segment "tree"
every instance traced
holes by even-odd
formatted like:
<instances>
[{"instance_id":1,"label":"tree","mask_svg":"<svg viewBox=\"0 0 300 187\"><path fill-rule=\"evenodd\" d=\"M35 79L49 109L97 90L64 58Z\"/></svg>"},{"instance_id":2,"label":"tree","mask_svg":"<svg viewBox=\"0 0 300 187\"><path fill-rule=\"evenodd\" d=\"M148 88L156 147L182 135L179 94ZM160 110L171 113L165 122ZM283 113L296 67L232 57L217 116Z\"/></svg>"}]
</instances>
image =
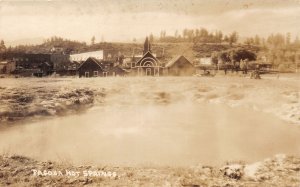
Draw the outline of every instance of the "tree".
<instances>
[{"instance_id":1,"label":"tree","mask_svg":"<svg viewBox=\"0 0 300 187\"><path fill-rule=\"evenodd\" d=\"M229 37L226 35L225 34L224 40L225 42L229 42Z\"/></svg>"},{"instance_id":2,"label":"tree","mask_svg":"<svg viewBox=\"0 0 300 187\"><path fill-rule=\"evenodd\" d=\"M150 44L151 43L153 43L154 39L154 37L152 33L151 33L149 37Z\"/></svg>"},{"instance_id":3,"label":"tree","mask_svg":"<svg viewBox=\"0 0 300 187\"><path fill-rule=\"evenodd\" d=\"M300 41L298 36L297 36L294 41L295 48L296 47L300 47Z\"/></svg>"},{"instance_id":4,"label":"tree","mask_svg":"<svg viewBox=\"0 0 300 187\"><path fill-rule=\"evenodd\" d=\"M255 39L254 39L251 37L250 37L246 39L244 43L248 45L253 45L255 43Z\"/></svg>"},{"instance_id":5,"label":"tree","mask_svg":"<svg viewBox=\"0 0 300 187\"><path fill-rule=\"evenodd\" d=\"M236 62L240 62L242 60L246 60L246 59L250 61L255 61L256 59L256 54L250 51L243 49L239 49L233 52L233 60Z\"/></svg>"},{"instance_id":6,"label":"tree","mask_svg":"<svg viewBox=\"0 0 300 187\"><path fill-rule=\"evenodd\" d=\"M192 28L190 31L189 29L187 35L188 33L188 37L189 41L192 41L194 37L194 31Z\"/></svg>"},{"instance_id":7,"label":"tree","mask_svg":"<svg viewBox=\"0 0 300 187\"><path fill-rule=\"evenodd\" d=\"M238 63L242 60L254 61L257 58L255 53L252 52L244 49L234 49L236 50L231 50L223 51L218 54L218 57L225 63L229 63L229 61L232 65L236 65L236 63Z\"/></svg>"},{"instance_id":8,"label":"tree","mask_svg":"<svg viewBox=\"0 0 300 187\"><path fill-rule=\"evenodd\" d=\"M5 44L3 40L1 40L0 45L0 51L5 51L6 49L6 48Z\"/></svg>"},{"instance_id":9,"label":"tree","mask_svg":"<svg viewBox=\"0 0 300 187\"><path fill-rule=\"evenodd\" d=\"M285 39L284 35L277 33L279 34L276 34L274 38L274 42L275 46L279 46L280 47L284 45L285 43Z\"/></svg>"},{"instance_id":10,"label":"tree","mask_svg":"<svg viewBox=\"0 0 300 187\"><path fill-rule=\"evenodd\" d=\"M234 32L230 34L229 39L229 44L232 45L232 44L237 42L238 40L238 34L235 30Z\"/></svg>"},{"instance_id":11,"label":"tree","mask_svg":"<svg viewBox=\"0 0 300 187\"><path fill-rule=\"evenodd\" d=\"M195 32L196 37L198 37L200 34L200 30L198 29L196 29Z\"/></svg>"},{"instance_id":12,"label":"tree","mask_svg":"<svg viewBox=\"0 0 300 187\"><path fill-rule=\"evenodd\" d=\"M254 44L256 45L260 45L260 38L257 34L254 39Z\"/></svg>"},{"instance_id":13,"label":"tree","mask_svg":"<svg viewBox=\"0 0 300 187\"><path fill-rule=\"evenodd\" d=\"M291 37L291 33L288 32L286 35L286 45L289 45L290 43Z\"/></svg>"},{"instance_id":14,"label":"tree","mask_svg":"<svg viewBox=\"0 0 300 187\"><path fill-rule=\"evenodd\" d=\"M95 44L95 40L96 40L94 35L91 39L91 45L94 45Z\"/></svg>"},{"instance_id":15,"label":"tree","mask_svg":"<svg viewBox=\"0 0 300 187\"><path fill-rule=\"evenodd\" d=\"M217 31L215 36L216 40L216 42L220 42L218 43L222 42L223 36L223 35L222 31Z\"/></svg>"},{"instance_id":16,"label":"tree","mask_svg":"<svg viewBox=\"0 0 300 187\"><path fill-rule=\"evenodd\" d=\"M176 39L177 37L178 39L178 30L176 30L174 35Z\"/></svg>"},{"instance_id":17,"label":"tree","mask_svg":"<svg viewBox=\"0 0 300 187\"><path fill-rule=\"evenodd\" d=\"M265 38L262 38L261 41L263 47L265 47L266 43Z\"/></svg>"},{"instance_id":18,"label":"tree","mask_svg":"<svg viewBox=\"0 0 300 187\"><path fill-rule=\"evenodd\" d=\"M282 47L285 43L285 39L284 35L277 33L279 34L273 35L275 34L270 35L267 39L267 42L274 47Z\"/></svg>"},{"instance_id":19,"label":"tree","mask_svg":"<svg viewBox=\"0 0 300 187\"><path fill-rule=\"evenodd\" d=\"M208 36L208 32L205 28L201 28L200 31L200 36L206 38Z\"/></svg>"},{"instance_id":20,"label":"tree","mask_svg":"<svg viewBox=\"0 0 300 187\"><path fill-rule=\"evenodd\" d=\"M166 31L164 29L163 34L164 39L166 36Z\"/></svg>"},{"instance_id":21,"label":"tree","mask_svg":"<svg viewBox=\"0 0 300 187\"><path fill-rule=\"evenodd\" d=\"M183 38L187 38L188 34L188 29L184 29L182 34L183 36Z\"/></svg>"},{"instance_id":22,"label":"tree","mask_svg":"<svg viewBox=\"0 0 300 187\"><path fill-rule=\"evenodd\" d=\"M228 51L222 51L224 52L220 52L218 55L220 59L221 59L223 63L227 63L231 61L231 60L229 56Z\"/></svg>"}]
</instances>

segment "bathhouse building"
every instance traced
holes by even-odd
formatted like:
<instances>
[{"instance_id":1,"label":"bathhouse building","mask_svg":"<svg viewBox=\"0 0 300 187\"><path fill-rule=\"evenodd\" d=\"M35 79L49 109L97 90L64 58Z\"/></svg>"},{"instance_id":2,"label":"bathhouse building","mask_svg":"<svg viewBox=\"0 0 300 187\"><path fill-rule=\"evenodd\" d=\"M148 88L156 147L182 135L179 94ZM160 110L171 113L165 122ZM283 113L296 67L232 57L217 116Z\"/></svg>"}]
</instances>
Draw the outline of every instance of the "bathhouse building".
<instances>
[{"instance_id":1,"label":"bathhouse building","mask_svg":"<svg viewBox=\"0 0 300 187\"><path fill-rule=\"evenodd\" d=\"M132 69L135 73L136 75L141 76L160 76L162 73L162 67L161 63L152 53L151 46L150 42L147 37L144 44L143 56L137 61Z\"/></svg>"}]
</instances>

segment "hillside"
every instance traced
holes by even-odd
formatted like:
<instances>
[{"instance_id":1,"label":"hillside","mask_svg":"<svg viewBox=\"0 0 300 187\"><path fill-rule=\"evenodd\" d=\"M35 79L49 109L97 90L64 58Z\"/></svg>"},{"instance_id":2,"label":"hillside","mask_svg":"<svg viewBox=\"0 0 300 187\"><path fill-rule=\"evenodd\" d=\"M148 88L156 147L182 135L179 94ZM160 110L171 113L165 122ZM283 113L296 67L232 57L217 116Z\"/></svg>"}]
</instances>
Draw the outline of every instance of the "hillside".
<instances>
[{"instance_id":1,"label":"hillside","mask_svg":"<svg viewBox=\"0 0 300 187\"><path fill-rule=\"evenodd\" d=\"M183 55L191 59L192 60L196 55L195 51L193 49L193 43L153 43L152 46L152 52L156 54L159 57L163 57L163 55L167 59L173 58L175 56L179 55ZM120 52L124 55L126 56L130 56L133 54L138 55L142 54L143 50L143 43L99 43L89 47L88 51L98 50L102 49L108 51Z\"/></svg>"},{"instance_id":2,"label":"hillside","mask_svg":"<svg viewBox=\"0 0 300 187\"><path fill-rule=\"evenodd\" d=\"M37 53L49 53L53 47L58 47L62 48L64 52L71 53L78 53L98 50L102 50L109 51L115 54L120 53L126 56L138 55L142 54L143 50L143 43L113 43L105 42L97 43L93 45L88 45L84 43L73 41L65 40L60 38L56 38L51 40L46 41L42 44L38 45L24 46L18 46L14 48L9 49L6 53L14 52ZM179 55L183 55L192 61L196 58L202 57L209 56L214 52L218 52L234 48L242 48L251 50L257 52L260 48L249 45L233 45L231 46L227 43L201 43L195 44L191 42L180 42L176 43L160 42L152 42L152 52L156 54L159 57L164 57L163 60L168 60L174 57Z\"/></svg>"},{"instance_id":3,"label":"hillside","mask_svg":"<svg viewBox=\"0 0 300 187\"><path fill-rule=\"evenodd\" d=\"M229 44L225 43L218 44L214 43L203 43L195 44L191 42L181 42L177 43L152 43L152 52L156 54L160 57L165 56L167 59L172 58L178 55L185 55L188 59L192 60L196 58L202 57L209 56L214 52L218 52L231 49L240 48L246 49L252 51L257 52L261 49L258 47L250 45L234 45L230 46ZM119 51L126 56L130 56L134 53L137 54L141 54L143 50L143 44L131 43L99 43L91 46L89 50L97 50L101 49L115 51Z\"/></svg>"}]
</instances>

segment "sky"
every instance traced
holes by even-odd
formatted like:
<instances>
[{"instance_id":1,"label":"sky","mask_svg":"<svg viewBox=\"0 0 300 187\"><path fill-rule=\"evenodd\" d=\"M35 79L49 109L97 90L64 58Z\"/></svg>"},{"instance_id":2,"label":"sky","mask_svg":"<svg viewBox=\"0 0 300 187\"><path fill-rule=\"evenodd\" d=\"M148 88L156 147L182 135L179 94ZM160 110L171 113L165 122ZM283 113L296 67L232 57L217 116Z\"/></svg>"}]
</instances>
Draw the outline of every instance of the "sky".
<instances>
[{"instance_id":1,"label":"sky","mask_svg":"<svg viewBox=\"0 0 300 187\"><path fill-rule=\"evenodd\" d=\"M166 30L167 35L173 35L177 29L180 33L185 28L206 28L210 31L221 30L226 34L236 31L243 37L258 35L266 36L272 33L285 33L290 32L293 37L300 36L300 0L188 0L90 0L0 0L0 38L7 42L30 41L39 38L45 39L55 35L73 40L84 41L90 43L92 36L95 36L97 42L102 40L116 42L128 42L133 40L133 38L143 38L151 33L158 36L161 30Z\"/></svg>"}]
</instances>

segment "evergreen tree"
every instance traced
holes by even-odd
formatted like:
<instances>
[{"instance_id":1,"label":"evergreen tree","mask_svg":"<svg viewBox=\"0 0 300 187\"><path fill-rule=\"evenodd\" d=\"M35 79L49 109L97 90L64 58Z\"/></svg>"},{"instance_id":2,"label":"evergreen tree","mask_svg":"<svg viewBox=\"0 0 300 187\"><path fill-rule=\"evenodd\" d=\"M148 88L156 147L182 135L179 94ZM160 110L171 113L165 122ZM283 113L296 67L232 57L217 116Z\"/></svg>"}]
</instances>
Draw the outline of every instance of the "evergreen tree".
<instances>
[{"instance_id":1,"label":"evergreen tree","mask_svg":"<svg viewBox=\"0 0 300 187\"><path fill-rule=\"evenodd\" d=\"M94 45L95 43L95 41L96 39L94 35L91 39L91 45Z\"/></svg>"},{"instance_id":2,"label":"evergreen tree","mask_svg":"<svg viewBox=\"0 0 300 187\"><path fill-rule=\"evenodd\" d=\"M286 35L286 45L289 45L290 43L291 38L291 34L288 32Z\"/></svg>"},{"instance_id":3,"label":"evergreen tree","mask_svg":"<svg viewBox=\"0 0 300 187\"><path fill-rule=\"evenodd\" d=\"M6 48L5 44L3 40L1 40L0 45L0 51L5 51L6 49Z\"/></svg>"},{"instance_id":4,"label":"evergreen tree","mask_svg":"<svg viewBox=\"0 0 300 187\"><path fill-rule=\"evenodd\" d=\"M260 38L257 34L254 39L254 44L256 45L260 45Z\"/></svg>"},{"instance_id":5,"label":"evergreen tree","mask_svg":"<svg viewBox=\"0 0 300 187\"><path fill-rule=\"evenodd\" d=\"M231 46L232 44L237 42L238 40L238 34L235 30L234 32L230 34L229 38L229 42Z\"/></svg>"},{"instance_id":6,"label":"evergreen tree","mask_svg":"<svg viewBox=\"0 0 300 187\"><path fill-rule=\"evenodd\" d=\"M152 33L151 33L149 37L150 44L151 43L153 43L154 39L154 37Z\"/></svg>"}]
</instances>

